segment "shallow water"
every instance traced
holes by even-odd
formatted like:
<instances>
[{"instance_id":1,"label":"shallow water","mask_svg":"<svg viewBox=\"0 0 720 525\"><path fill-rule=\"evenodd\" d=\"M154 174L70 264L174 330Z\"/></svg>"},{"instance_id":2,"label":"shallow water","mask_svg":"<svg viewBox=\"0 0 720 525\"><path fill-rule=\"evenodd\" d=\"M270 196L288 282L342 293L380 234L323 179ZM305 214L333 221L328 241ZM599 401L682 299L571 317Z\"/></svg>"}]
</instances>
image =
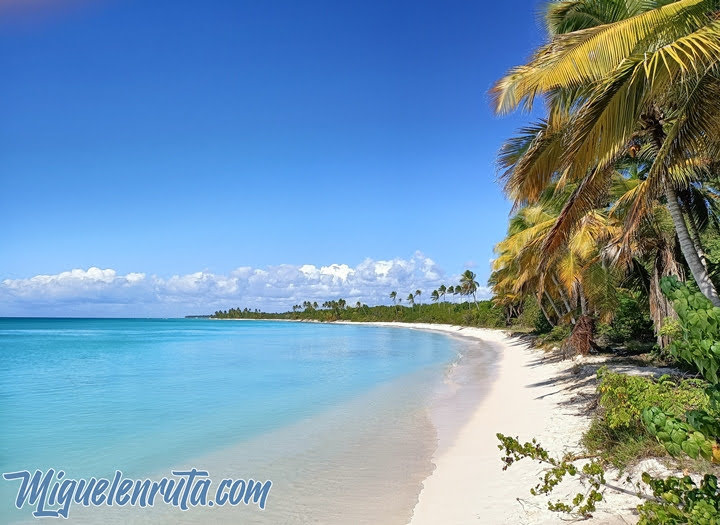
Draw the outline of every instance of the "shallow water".
<instances>
[{"instance_id":1,"label":"shallow water","mask_svg":"<svg viewBox=\"0 0 720 525\"><path fill-rule=\"evenodd\" d=\"M207 469L213 477L272 479L274 483L265 512L252 507L195 509L182 513L161 504L152 509L85 509L74 507L70 517L76 522L111 521L154 522L333 523L402 523L412 510L421 482L432 470L431 458L438 436L427 412L433 398L441 405L449 387L468 366L447 368L468 343L439 334L380 327L294 323L185 320L28 320L0 319L0 413L4 427L0 453L1 471L56 467L75 477L91 475L110 477L117 467L129 476L163 476L173 468L197 467ZM2 480L2 521L28 516L10 508L17 484ZM483 369L477 362L471 370Z\"/></svg>"}]
</instances>

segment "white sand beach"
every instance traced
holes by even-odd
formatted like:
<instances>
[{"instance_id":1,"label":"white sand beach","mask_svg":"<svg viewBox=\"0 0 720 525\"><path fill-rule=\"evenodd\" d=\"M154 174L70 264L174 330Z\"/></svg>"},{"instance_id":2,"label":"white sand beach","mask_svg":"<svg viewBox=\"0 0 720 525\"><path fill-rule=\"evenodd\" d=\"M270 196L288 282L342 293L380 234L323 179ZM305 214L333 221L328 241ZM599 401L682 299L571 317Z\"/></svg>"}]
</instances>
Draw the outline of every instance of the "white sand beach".
<instances>
[{"instance_id":1,"label":"white sand beach","mask_svg":"<svg viewBox=\"0 0 720 525\"><path fill-rule=\"evenodd\" d=\"M390 326L438 331L475 339L490 345L499 353L496 372L486 393L448 447L440 447L433 460L435 468L432 474L425 480L412 516L410 525L515 524L536 524L567 523L568 517L547 510L548 498L532 496L528 491L536 485L543 466L525 459L503 472L496 432L517 437L523 442L535 437L546 448L555 453L577 450L583 433L591 421L586 413L587 401L594 388L593 375L576 375L573 369L578 363L572 360L561 361L550 359L543 351L529 348L528 344L508 335L504 331L444 325L381 323ZM634 496L605 492L606 501L600 503L598 512L587 523L634 523L633 510L639 502ZM557 488L552 500L562 499L584 489L577 481L569 481Z\"/></svg>"}]
</instances>

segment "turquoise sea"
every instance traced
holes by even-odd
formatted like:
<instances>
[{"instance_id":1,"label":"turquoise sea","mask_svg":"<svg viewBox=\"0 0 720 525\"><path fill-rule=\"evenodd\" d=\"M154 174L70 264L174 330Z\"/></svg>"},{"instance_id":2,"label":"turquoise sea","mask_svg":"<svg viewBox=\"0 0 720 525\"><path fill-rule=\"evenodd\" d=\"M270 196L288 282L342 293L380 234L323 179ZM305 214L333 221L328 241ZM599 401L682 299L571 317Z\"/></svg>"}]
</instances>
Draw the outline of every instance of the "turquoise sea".
<instances>
[{"instance_id":1,"label":"turquoise sea","mask_svg":"<svg viewBox=\"0 0 720 525\"><path fill-rule=\"evenodd\" d=\"M333 447L333 432L339 440L353 442L345 433L361 418L372 419L375 404L383 407L389 396L378 392L405 384L398 392L414 392L412 399L429 394L432 381L460 354L463 342L440 334L387 327L303 323L193 319L70 319L0 318L0 420L2 424L0 472L54 468L65 470L70 476L110 476L117 468L131 476L146 476L186 465L195 458L209 458L246 443L253 448L255 465L270 464L270 457L279 458L283 451L264 449L262 443L282 443L279 448L309 449L297 444L297 440L318 440L298 429L326 426L327 451ZM11 506L17 485L0 479L0 522L18 516ZM405 414L421 405L407 398L404 405L385 410L384 426L412 424L393 414ZM291 428L293 436L276 437ZM397 428L400 437L410 430ZM319 454L312 462L325 461Z\"/></svg>"}]
</instances>

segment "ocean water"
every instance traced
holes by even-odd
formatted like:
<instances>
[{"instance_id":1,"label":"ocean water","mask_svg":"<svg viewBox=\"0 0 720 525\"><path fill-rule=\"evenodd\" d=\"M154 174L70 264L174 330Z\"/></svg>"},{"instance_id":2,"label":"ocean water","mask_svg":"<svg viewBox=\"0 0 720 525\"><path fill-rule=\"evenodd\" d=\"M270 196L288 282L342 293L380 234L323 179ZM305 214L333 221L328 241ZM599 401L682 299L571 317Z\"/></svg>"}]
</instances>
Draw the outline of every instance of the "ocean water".
<instances>
[{"instance_id":1,"label":"ocean water","mask_svg":"<svg viewBox=\"0 0 720 525\"><path fill-rule=\"evenodd\" d=\"M244 514L243 523L320 523L334 515L347 518L352 506L357 513L352 522L378 522L365 507L338 502L362 484L358 498L380 498L376 504L396 504L398 517L412 504L418 482L430 473L435 434L424 409L448 365L461 354L464 342L439 334L385 327L249 321L110 319L0 319L0 472L60 468L73 477L94 476L111 477L116 468L133 477L169 474L170 469L194 466L237 477L274 480L272 495L264 514ZM18 483L0 480L0 522L30 517L11 508ZM152 521L180 522L178 515L156 507ZM76 518L97 521L97 509L81 510ZM182 522L207 521L190 512L182 514ZM150 519L145 509L132 520ZM212 521L226 521L218 509ZM237 520L237 514L226 514L227 522Z\"/></svg>"}]
</instances>

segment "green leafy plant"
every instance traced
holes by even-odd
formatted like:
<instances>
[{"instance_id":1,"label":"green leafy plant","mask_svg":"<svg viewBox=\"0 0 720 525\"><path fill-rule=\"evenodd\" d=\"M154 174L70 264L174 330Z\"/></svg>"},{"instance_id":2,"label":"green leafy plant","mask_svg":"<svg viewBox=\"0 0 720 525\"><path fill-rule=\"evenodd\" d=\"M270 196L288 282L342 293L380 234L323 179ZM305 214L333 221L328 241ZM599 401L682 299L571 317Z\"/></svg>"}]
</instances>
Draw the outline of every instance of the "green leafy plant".
<instances>
[{"instance_id":1,"label":"green leafy plant","mask_svg":"<svg viewBox=\"0 0 720 525\"><path fill-rule=\"evenodd\" d=\"M720 435L720 392L718 374L720 367L720 308L714 306L701 293L693 291L675 278L665 277L661 282L662 291L671 300L679 318L678 326L672 326L674 334L669 350L673 356L696 369L710 385L704 390L708 401L685 413L683 417L676 412L669 411L667 407L655 406L644 409L642 418L647 428L663 444L670 454L676 456L683 452L693 458L720 459L717 449L717 440Z\"/></svg>"},{"instance_id":2,"label":"green leafy plant","mask_svg":"<svg viewBox=\"0 0 720 525\"><path fill-rule=\"evenodd\" d=\"M679 317L680 330L676 332L669 349L674 356L694 367L710 383L717 384L720 367L720 308L716 307L700 292L694 292L674 277L664 277L661 282L661 288L663 292L672 302L673 306Z\"/></svg>"},{"instance_id":3,"label":"green leafy plant","mask_svg":"<svg viewBox=\"0 0 720 525\"><path fill-rule=\"evenodd\" d=\"M557 325L551 329L550 332L540 337L540 341L543 343L558 343L563 341L570 336L571 331L571 327L568 325Z\"/></svg>"},{"instance_id":4,"label":"green leafy plant","mask_svg":"<svg viewBox=\"0 0 720 525\"><path fill-rule=\"evenodd\" d=\"M643 420L651 434L657 438L671 455L678 456L683 452L695 460L701 456L706 459L711 460L714 441L709 439L691 425L667 414L658 407L650 407L643 412Z\"/></svg>"},{"instance_id":5,"label":"green leafy plant","mask_svg":"<svg viewBox=\"0 0 720 525\"><path fill-rule=\"evenodd\" d=\"M663 323L658 335L668 337L672 340L682 337L682 326L678 320L670 318L666 318Z\"/></svg>"},{"instance_id":6,"label":"green leafy plant","mask_svg":"<svg viewBox=\"0 0 720 525\"><path fill-rule=\"evenodd\" d=\"M643 481L650 486L656 501L649 501L639 506L638 510L640 515L639 525L665 524L670 525L690 524L705 525L717 525L720 521L720 516L717 478L713 475L706 474L698 487L689 476L661 479L655 479L643 473Z\"/></svg>"},{"instance_id":7,"label":"green leafy plant","mask_svg":"<svg viewBox=\"0 0 720 525\"><path fill-rule=\"evenodd\" d=\"M665 412L679 416L691 409L709 407L709 400L705 391L706 383L697 379L676 380L666 376L656 379L646 376L636 376L611 372L604 366L598 372L598 408L594 416L590 427L583 437L583 443L590 453L597 454L605 461L621 469L643 457L661 456L667 453L665 449L649 431L643 421L642 416L644 410L656 406L662 407Z\"/></svg>"},{"instance_id":8,"label":"green leafy plant","mask_svg":"<svg viewBox=\"0 0 720 525\"><path fill-rule=\"evenodd\" d=\"M617 305L613 313L613 317L611 323L599 323L597 329L597 334L600 339L604 339L608 344L623 344L627 346L629 342L648 342L654 340L654 336L648 307L640 293L622 289L617 292Z\"/></svg>"},{"instance_id":9,"label":"green leafy plant","mask_svg":"<svg viewBox=\"0 0 720 525\"><path fill-rule=\"evenodd\" d=\"M709 406L709 399L704 389L705 382L695 379L673 380L670 376L665 375L656 380L645 376L636 376L609 372L607 368L601 368L598 372L599 383L598 387L599 403L603 410L603 416L610 428L627 427L642 427L643 421L642 417L643 411L652 407L659 407L664 413L679 416L692 408L705 408Z\"/></svg>"},{"instance_id":10,"label":"green leafy plant","mask_svg":"<svg viewBox=\"0 0 720 525\"><path fill-rule=\"evenodd\" d=\"M596 509L596 504L603 499L601 487L606 484L604 476L604 469L598 461L590 461L580 468L574 464L575 458L569 455L562 458L555 458L534 439L523 444L516 438L511 437L498 433L497 436L501 443L498 447L503 451L503 470L507 470L515 462L525 458L529 458L544 464L548 467L537 485L529 491L533 495L548 494L568 476L581 478L587 485L586 493L580 492L575 495L570 503L558 501L548 503L548 508L554 512L575 513L588 518Z\"/></svg>"}]
</instances>

